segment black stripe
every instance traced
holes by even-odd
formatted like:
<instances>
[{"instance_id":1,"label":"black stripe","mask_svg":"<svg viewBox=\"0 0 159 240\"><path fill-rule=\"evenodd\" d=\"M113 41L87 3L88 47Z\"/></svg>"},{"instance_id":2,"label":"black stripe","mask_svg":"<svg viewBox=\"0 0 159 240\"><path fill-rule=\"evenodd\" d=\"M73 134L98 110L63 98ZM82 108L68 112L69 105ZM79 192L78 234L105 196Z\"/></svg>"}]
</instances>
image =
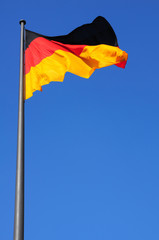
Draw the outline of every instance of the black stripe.
<instances>
[{"instance_id":1,"label":"black stripe","mask_svg":"<svg viewBox=\"0 0 159 240\"><path fill-rule=\"evenodd\" d=\"M60 36L50 37L46 36L27 30L26 31L26 47L27 49L29 45L35 38L42 37L43 37L49 40L52 40L66 44L79 45L92 45L105 44L113 46L118 46L117 38L113 29L106 19L100 16L99 15L92 23L83 25L77 28L70 33L66 35Z\"/></svg>"}]
</instances>

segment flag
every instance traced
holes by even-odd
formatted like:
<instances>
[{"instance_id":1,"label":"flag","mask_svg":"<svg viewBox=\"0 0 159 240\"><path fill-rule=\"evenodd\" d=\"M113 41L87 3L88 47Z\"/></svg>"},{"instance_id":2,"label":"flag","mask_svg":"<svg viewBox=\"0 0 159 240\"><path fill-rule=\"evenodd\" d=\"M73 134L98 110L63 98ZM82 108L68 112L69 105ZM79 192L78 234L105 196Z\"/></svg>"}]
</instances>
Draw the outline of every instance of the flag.
<instances>
[{"instance_id":1,"label":"flag","mask_svg":"<svg viewBox=\"0 0 159 240\"><path fill-rule=\"evenodd\" d=\"M42 86L54 81L62 82L66 72L70 72L84 78L89 78L93 72L97 69L115 64L119 67L125 67L128 56L126 52L121 50L118 45L117 38L112 27L105 18L98 16L92 23L83 25L77 28L67 35L51 37L46 36L27 30L26 29L25 56L25 99L30 98L33 94L34 91L38 90L42 91Z\"/></svg>"}]
</instances>

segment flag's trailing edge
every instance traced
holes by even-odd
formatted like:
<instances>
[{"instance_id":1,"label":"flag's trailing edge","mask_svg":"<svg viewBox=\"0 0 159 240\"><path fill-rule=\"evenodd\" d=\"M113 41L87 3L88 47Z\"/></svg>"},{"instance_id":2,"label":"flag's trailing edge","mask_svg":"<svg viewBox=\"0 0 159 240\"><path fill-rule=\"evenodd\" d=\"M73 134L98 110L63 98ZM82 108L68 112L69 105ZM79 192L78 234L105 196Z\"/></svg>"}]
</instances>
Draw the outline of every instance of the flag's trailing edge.
<instances>
[{"instance_id":1,"label":"flag's trailing edge","mask_svg":"<svg viewBox=\"0 0 159 240\"><path fill-rule=\"evenodd\" d=\"M34 91L38 90L42 91L42 86L48 84L52 81L57 81L62 82L64 78L65 72L70 72L77 75L85 78L89 78L96 68L97 69L112 65L116 65L123 68L125 67L128 56L128 54L120 49L118 46L117 38L111 26L105 18L101 17L97 17L92 23L83 25L77 28L67 35L53 37L49 37L33 32L26 30L25 57L25 99L30 98L33 94Z\"/></svg>"}]
</instances>

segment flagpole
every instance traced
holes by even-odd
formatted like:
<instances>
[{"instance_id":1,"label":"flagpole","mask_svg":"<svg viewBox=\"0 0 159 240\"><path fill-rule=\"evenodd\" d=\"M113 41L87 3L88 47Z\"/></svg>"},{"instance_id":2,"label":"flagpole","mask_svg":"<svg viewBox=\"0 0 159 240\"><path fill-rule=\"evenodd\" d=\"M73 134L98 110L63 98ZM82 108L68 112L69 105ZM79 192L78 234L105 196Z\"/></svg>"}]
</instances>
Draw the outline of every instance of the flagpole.
<instances>
[{"instance_id":1,"label":"flagpole","mask_svg":"<svg viewBox=\"0 0 159 240\"><path fill-rule=\"evenodd\" d=\"M16 176L16 183L15 198L14 229L14 240L23 240L24 238L24 25L26 24L25 20L20 20L21 29L20 56L20 65L19 86L19 100L18 121L18 126L17 147L17 157Z\"/></svg>"}]
</instances>

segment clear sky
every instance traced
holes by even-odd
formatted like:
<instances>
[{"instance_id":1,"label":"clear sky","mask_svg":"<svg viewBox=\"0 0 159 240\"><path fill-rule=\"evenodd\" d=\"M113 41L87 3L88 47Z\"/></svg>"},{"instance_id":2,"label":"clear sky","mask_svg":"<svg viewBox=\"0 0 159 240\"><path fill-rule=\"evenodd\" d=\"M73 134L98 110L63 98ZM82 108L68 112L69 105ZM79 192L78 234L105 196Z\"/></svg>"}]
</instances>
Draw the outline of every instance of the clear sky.
<instances>
[{"instance_id":1,"label":"clear sky","mask_svg":"<svg viewBox=\"0 0 159 240\"><path fill-rule=\"evenodd\" d=\"M103 16L110 22L116 33L120 48L130 54L127 65L125 70L113 66L98 70L88 79L83 78L67 73L63 83L52 83L43 87L43 92L36 92L33 97L27 100L25 104L25 240L51 240L155 240L159 240L159 80L158 72L159 66L159 48L158 44L159 34L158 28L159 20L159 1L137 0L106 1L102 0L61 1L41 0L16 1L7 0L0 3L1 12L0 17L1 40L0 49L1 53L0 64L1 68L0 121L1 130L0 141L0 240L13 240L14 209L16 162L17 134L19 67L20 30L19 20L23 18L27 21L26 28L39 33L53 36L67 34L75 28L83 24L92 22L99 15Z\"/></svg>"}]
</instances>

